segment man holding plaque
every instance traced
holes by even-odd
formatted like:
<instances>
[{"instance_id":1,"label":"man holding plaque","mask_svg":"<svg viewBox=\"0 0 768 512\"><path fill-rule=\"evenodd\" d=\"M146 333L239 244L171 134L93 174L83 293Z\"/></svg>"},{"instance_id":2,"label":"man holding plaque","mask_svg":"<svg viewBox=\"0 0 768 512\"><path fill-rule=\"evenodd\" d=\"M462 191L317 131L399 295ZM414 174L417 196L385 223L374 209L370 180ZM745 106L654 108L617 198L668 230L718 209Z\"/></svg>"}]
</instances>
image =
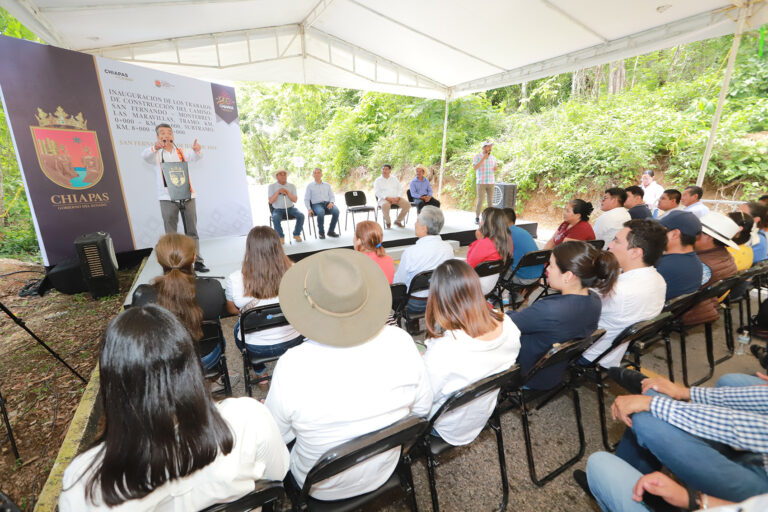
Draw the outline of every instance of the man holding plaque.
<instances>
[{"instance_id":1,"label":"man holding plaque","mask_svg":"<svg viewBox=\"0 0 768 512\"><path fill-rule=\"evenodd\" d=\"M195 239L197 253L194 268L196 272L207 272L210 270L205 266L199 247L199 241L196 224L196 213L195 194L190 182L191 199L180 201L172 200L163 171L163 164L177 162L194 162L202 159L201 147L196 138L192 146L193 152L187 156L179 147L175 145L173 131L170 125L163 123L156 126L157 140L154 145L147 148L142 152L142 156L146 162L157 166L157 186L161 212L166 233L177 233L179 214L184 214L183 223L185 227L185 234ZM182 180L174 180L174 184L178 185Z\"/></svg>"}]
</instances>

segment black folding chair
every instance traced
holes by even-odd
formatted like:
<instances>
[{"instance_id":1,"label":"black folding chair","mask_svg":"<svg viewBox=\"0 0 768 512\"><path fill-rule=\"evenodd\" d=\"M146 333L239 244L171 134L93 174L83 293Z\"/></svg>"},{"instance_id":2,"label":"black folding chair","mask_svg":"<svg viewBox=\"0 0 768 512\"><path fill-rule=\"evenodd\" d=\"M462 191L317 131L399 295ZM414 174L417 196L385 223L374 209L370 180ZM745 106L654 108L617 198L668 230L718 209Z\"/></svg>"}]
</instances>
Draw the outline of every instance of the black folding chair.
<instances>
[{"instance_id":1,"label":"black folding chair","mask_svg":"<svg viewBox=\"0 0 768 512\"><path fill-rule=\"evenodd\" d=\"M417 511L411 468L410 450L422 437L427 426L427 421L414 415L410 415L385 428L361 436L344 443L328 451L319 458L307 475L301 489L291 474L286 477L286 489L293 504L293 511L351 512L376 499L397 490L404 492L411 510ZM376 490L361 495L340 500L326 501L313 498L309 494L313 485L334 476L375 456L388 451L394 448L400 448L400 457L394 472L386 482Z\"/></svg>"},{"instance_id":2,"label":"black folding chair","mask_svg":"<svg viewBox=\"0 0 768 512\"><path fill-rule=\"evenodd\" d=\"M575 379L584 379L595 383L598 401L598 408L601 425L602 442L607 451L615 451L615 445L609 441L605 404L604 389L606 385L604 380L607 372L599 363L604 358L618 347L628 342L627 351L631 350L635 343L653 338L657 338L662 329L668 324L672 317L670 312L662 312L656 317L650 320L638 322L625 328L602 353L586 366L581 366L577 362L570 365Z\"/></svg>"},{"instance_id":3,"label":"black folding chair","mask_svg":"<svg viewBox=\"0 0 768 512\"><path fill-rule=\"evenodd\" d=\"M350 214L352 215L353 223L353 230L356 229L355 214L366 212L366 220L369 220L369 215L372 211L374 214L375 221L377 221L377 211L375 207L367 205L367 200L365 192L357 190L345 192L344 196L346 205L345 222L345 232L348 227L348 219Z\"/></svg>"},{"instance_id":4,"label":"black folding chair","mask_svg":"<svg viewBox=\"0 0 768 512\"><path fill-rule=\"evenodd\" d=\"M511 257L506 262L503 260L486 261L476 266L474 270L480 278L495 276L500 280L502 275L506 273L511 263ZM497 308L503 311L503 302L501 293L495 293L498 286L498 280L492 290L485 295L486 299Z\"/></svg>"},{"instance_id":5,"label":"black folding chair","mask_svg":"<svg viewBox=\"0 0 768 512\"><path fill-rule=\"evenodd\" d=\"M269 205L270 215L269 219L270 223L270 227L274 228L272 215L275 209L271 202ZM296 222L296 217L288 212L288 216L282 219L281 222L286 222L290 220ZM304 231L304 227L302 225L302 236L306 241L306 236ZM286 233L285 236L293 236L291 230L291 233Z\"/></svg>"},{"instance_id":6,"label":"black folding chair","mask_svg":"<svg viewBox=\"0 0 768 512\"><path fill-rule=\"evenodd\" d=\"M406 305L403 311L403 317L406 322L406 330L412 335L418 334L423 331L418 328L419 320L425 316L425 312L413 313L408 313L407 303L411 300L422 301L426 303L428 297L414 297L415 293L429 290L430 282L433 271L429 270L420 273L413 277L411 281L407 296ZM412 324L417 324L415 329Z\"/></svg>"},{"instance_id":7,"label":"black folding chair","mask_svg":"<svg viewBox=\"0 0 768 512\"><path fill-rule=\"evenodd\" d=\"M406 190L407 198L411 206L411 208L418 209L418 203L413 197L411 193L409 188L407 189Z\"/></svg>"},{"instance_id":8,"label":"black folding chair","mask_svg":"<svg viewBox=\"0 0 768 512\"><path fill-rule=\"evenodd\" d=\"M432 435L431 432L436 422L441 416L466 405L478 398L493 392L497 392L503 387L512 387L516 386L520 377L520 367L515 365L506 370L480 380L461 389L452 394L435 413L429 421L422 444L427 460L427 466L433 512L439 512L438 495L436 485L435 469L437 465L436 457L454 447L439 437ZM496 435L499 464L503 496L499 510L506 510L509 493L509 489L499 412L498 407L495 407L483 430L490 427Z\"/></svg>"},{"instance_id":9,"label":"black folding chair","mask_svg":"<svg viewBox=\"0 0 768 512\"><path fill-rule=\"evenodd\" d=\"M392 283L390 287L392 298L392 315L396 325L400 327L408 297L408 293L406 285L402 283Z\"/></svg>"},{"instance_id":10,"label":"black folding chair","mask_svg":"<svg viewBox=\"0 0 768 512\"><path fill-rule=\"evenodd\" d=\"M493 292L495 296L501 297L505 289L510 295L510 305L512 309L516 309L521 305L523 301L516 301L515 298L518 293L526 297L534 290L539 287L544 287L546 293L546 286L538 280L544 277L546 266L550 258L552 250L538 250L529 252L523 255L511 271L507 270L501 275ZM520 269L537 266L542 265L542 270L537 282L526 285L515 283L514 279L517 275Z\"/></svg>"},{"instance_id":11,"label":"black folding chair","mask_svg":"<svg viewBox=\"0 0 768 512\"><path fill-rule=\"evenodd\" d=\"M205 379L215 379L221 377L224 387L223 392L228 396L232 396L232 391L226 359L225 350L225 340L219 319L213 320L203 321L202 326L203 336L198 343L198 348L202 356L210 353L218 347L220 351L220 355L214 367L204 372Z\"/></svg>"},{"instance_id":12,"label":"black folding chair","mask_svg":"<svg viewBox=\"0 0 768 512\"><path fill-rule=\"evenodd\" d=\"M522 425L530 476L535 485L542 486L579 461L584 455L586 446L576 382L571 378L570 372L565 371L560 383L551 389L543 390L525 389L526 385L541 371L563 363L569 365L579 357L586 349L597 341L605 332L601 328L588 337L555 344L527 373L517 386L512 389L506 389L502 390L511 407L519 409ZM579 449L576 455L540 479L536 473L529 422L532 406L538 411L553 399L568 391L571 391L579 439Z\"/></svg>"},{"instance_id":13,"label":"black folding chair","mask_svg":"<svg viewBox=\"0 0 768 512\"><path fill-rule=\"evenodd\" d=\"M768 261L758 263L750 268L740 272L736 276L740 279L740 283L736 285L723 302L724 314L728 317L726 321L732 326L733 322L731 318L733 304L738 305L739 313L739 329L746 329L751 335L753 330L752 320L752 310L750 297L750 293L754 285L760 281L762 275L768 274Z\"/></svg>"},{"instance_id":14,"label":"black folding chair","mask_svg":"<svg viewBox=\"0 0 768 512\"><path fill-rule=\"evenodd\" d=\"M244 347L241 351L243 360L244 374L244 382L245 390L248 396L252 396L252 387L253 383L250 376L250 368L257 365L275 361L281 356L258 357L250 355L245 345L246 334L257 332L290 324L285 316L279 303L256 307L240 314L239 323L240 339L243 343ZM267 374L257 379L256 383L271 380L271 375Z\"/></svg>"},{"instance_id":15,"label":"black folding chair","mask_svg":"<svg viewBox=\"0 0 768 512\"><path fill-rule=\"evenodd\" d=\"M280 512L282 509L282 504L285 494L282 482L278 481L264 480L255 481L255 489L241 498L231 502L212 505L199 512L247 512L261 507L261 511L272 512Z\"/></svg>"},{"instance_id":16,"label":"black folding chair","mask_svg":"<svg viewBox=\"0 0 768 512\"><path fill-rule=\"evenodd\" d=\"M587 243L593 246L597 249L602 250L605 245L605 241L601 239L595 239L597 240L592 240L584 241Z\"/></svg>"}]
</instances>

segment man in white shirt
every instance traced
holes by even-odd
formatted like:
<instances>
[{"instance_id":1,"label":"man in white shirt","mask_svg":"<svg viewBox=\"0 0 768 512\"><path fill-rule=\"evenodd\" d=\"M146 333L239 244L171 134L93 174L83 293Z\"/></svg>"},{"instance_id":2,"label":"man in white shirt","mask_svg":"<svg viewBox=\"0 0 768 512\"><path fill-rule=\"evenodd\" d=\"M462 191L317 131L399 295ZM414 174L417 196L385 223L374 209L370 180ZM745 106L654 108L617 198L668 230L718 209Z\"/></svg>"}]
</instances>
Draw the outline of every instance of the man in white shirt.
<instances>
[{"instance_id":1,"label":"man in white shirt","mask_svg":"<svg viewBox=\"0 0 768 512\"><path fill-rule=\"evenodd\" d=\"M643 190L643 200L650 210L652 210L658 206L658 202L664 190L663 186L656 182L654 176L654 172L649 169L643 172L641 179L641 187Z\"/></svg>"},{"instance_id":2,"label":"man in white shirt","mask_svg":"<svg viewBox=\"0 0 768 512\"><path fill-rule=\"evenodd\" d=\"M290 471L301 487L310 469L326 451L354 438L390 425L410 414L426 416L432 405L432 391L422 360L411 336L400 328L384 325L391 309L391 291L378 265L364 254L347 249L335 249L315 254L293 265L283 277L278 300L288 321L309 340L289 350L277 361L266 402L286 443L296 440L290 455ZM400 451L396 447L312 487L310 495L321 500L342 499L373 491L390 477L399 459Z\"/></svg>"},{"instance_id":3,"label":"man in white shirt","mask_svg":"<svg viewBox=\"0 0 768 512\"><path fill-rule=\"evenodd\" d=\"M703 188L696 186L689 186L684 189L681 198L681 203L684 207L684 211L691 212L699 218L701 218L711 211L700 201L703 196Z\"/></svg>"},{"instance_id":4,"label":"man in white shirt","mask_svg":"<svg viewBox=\"0 0 768 512\"><path fill-rule=\"evenodd\" d=\"M671 211L676 210L681 210L682 206L680 205L681 197L681 193L675 189L667 189L662 194L658 202L658 207L651 212L654 219L658 220L662 218Z\"/></svg>"},{"instance_id":5,"label":"man in white shirt","mask_svg":"<svg viewBox=\"0 0 768 512\"><path fill-rule=\"evenodd\" d=\"M382 175L374 181L374 192L384 217L386 229L390 229L391 225L390 216L390 210L393 205L400 207L400 212L395 221L395 225L402 228L404 225L403 221L410 208L410 204L405 197L402 196L403 193L401 185L398 179L391 175L391 165L385 164L382 168Z\"/></svg>"},{"instance_id":6,"label":"man in white shirt","mask_svg":"<svg viewBox=\"0 0 768 512\"><path fill-rule=\"evenodd\" d=\"M658 315L664 307L666 291L666 282L653 266L662 255L666 245L666 229L657 222L649 219L637 219L626 222L607 248L616 256L622 271L611 293L602 298L602 309L598 328L607 330L605 335L584 353L582 363L591 362L609 348L615 339L625 328L634 323L651 319ZM600 366L607 367L619 366L627 345L623 343L601 359Z\"/></svg>"},{"instance_id":7,"label":"man in white shirt","mask_svg":"<svg viewBox=\"0 0 768 512\"><path fill-rule=\"evenodd\" d=\"M400 262L394 276L393 283L403 283L410 288L411 281L418 274L425 271L432 270L445 261L454 257L453 247L442 239L439 234L444 224L444 218L442 210L433 206L425 206L419 214L414 229L415 233L418 238L416 244L406 249L401 256ZM423 297L423 300L411 300L407 303L406 307L410 313L420 313L426 310L426 299L428 292L426 291L416 292L415 297Z\"/></svg>"},{"instance_id":8,"label":"man in white shirt","mask_svg":"<svg viewBox=\"0 0 768 512\"><path fill-rule=\"evenodd\" d=\"M624 189L617 187L606 189L601 204L601 209L603 213L597 218L593 227L596 239L600 239L604 241L606 246L612 242L614 237L622 228L625 222L631 220L631 216L623 205L627 197L627 193Z\"/></svg>"}]
</instances>

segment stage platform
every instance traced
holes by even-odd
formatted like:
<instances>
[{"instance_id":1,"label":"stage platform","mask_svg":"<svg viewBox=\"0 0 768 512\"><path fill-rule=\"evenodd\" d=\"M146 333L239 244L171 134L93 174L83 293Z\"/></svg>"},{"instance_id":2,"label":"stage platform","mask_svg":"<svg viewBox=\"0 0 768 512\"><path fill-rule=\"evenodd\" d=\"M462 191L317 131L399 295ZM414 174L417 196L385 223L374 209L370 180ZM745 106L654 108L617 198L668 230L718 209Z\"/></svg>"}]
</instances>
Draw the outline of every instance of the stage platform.
<instances>
[{"instance_id":1,"label":"stage platform","mask_svg":"<svg viewBox=\"0 0 768 512\"><path fill-rule=\"evenodd\" d=\"M241 268L245 248L246 236L200 240L200 250L205 259L205 263L211 271L201 276L219 279L223 283L227 275ZM353 227L351 216L347 231L341 231L339 238L316 239L310 234L308 224L311 220L306 218L304 229L307 239L303 242L290 241L286 238L284 246L285 252L294 262L318 252L331 249L353 247ZM474 240L477 227L474 223L474 213L454 210L444 210L445 222L441 235L444 239L456 241L461 246L469 245ZM405 228L398 228L393 225L392 229L384 231L384 248L398 248L413 245L417 239L414 231L415 215L411 215ZM133 292L138 285L149 283L154 277L163 273L153 249L126 298L125 305L130 305ZM520 220L516 223L530 232L535 239L537 232L537 223ZM358 222L365 219L365 215L358 214L355 218ZM344 224L343 214L340 218L340 229ZM326 228L331 219L326 218ZM284 231L287 224L283 223Z\"/></svg>"}]
</instances>

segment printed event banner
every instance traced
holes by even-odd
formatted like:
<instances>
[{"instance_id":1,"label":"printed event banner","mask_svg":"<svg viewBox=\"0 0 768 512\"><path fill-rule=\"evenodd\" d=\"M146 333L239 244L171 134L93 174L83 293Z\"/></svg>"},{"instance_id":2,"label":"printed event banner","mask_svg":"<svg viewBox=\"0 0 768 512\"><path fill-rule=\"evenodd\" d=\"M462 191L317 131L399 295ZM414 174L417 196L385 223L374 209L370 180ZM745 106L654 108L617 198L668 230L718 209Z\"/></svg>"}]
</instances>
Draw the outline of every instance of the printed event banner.
<instances>
[{"instance_id":1,"label":"printed event banner","mask_svg":"<svg viewBox=\"0 0 768 512\"><path fill-rule=\"evenodd\" d=\"M160 213L157 165L142 158L142 152L156 141L155 125L166 122L173 127L175 144L190 156L195 139L202 146L201 159L189 163L190 181L196 196L198 234L203 238L246 235L252 224L234 88L53 47L0 36L0 93L14 141L45 265L51 265L75 255L73 241L79 235L96 231L110 232L117 252L153 247L165 230Z\"/></svg>"}]
</instances>

